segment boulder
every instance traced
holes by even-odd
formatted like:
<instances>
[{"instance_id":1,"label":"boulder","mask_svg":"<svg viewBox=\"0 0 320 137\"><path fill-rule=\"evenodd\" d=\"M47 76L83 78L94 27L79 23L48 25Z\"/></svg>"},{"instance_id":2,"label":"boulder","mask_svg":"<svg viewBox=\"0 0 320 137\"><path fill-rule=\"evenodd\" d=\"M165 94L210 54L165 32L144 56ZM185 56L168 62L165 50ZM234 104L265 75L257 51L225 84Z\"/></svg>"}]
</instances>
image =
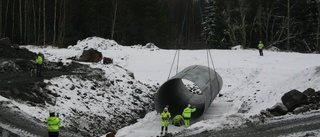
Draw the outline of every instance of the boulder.
<instances>
[{"instance_id":1,"label":"boulder","mask_svg":"<svg viewBox=\"0 0 320 137\"><path fill-rule=\"evenodd\" d=\"M308 104L308 97L304 94L299 91L294 89L295 90L292 90L284 94L281 98L282 103L287 107L288 111L292 111L296 108L305 104Z\"/></svg>"},{"instance_id":2,"label":"boulder","mask_svg":"<svg viewBox=\"0 0 320 137\"><path fill-rule=\"evenodd\" d=\"M102 60L102 53L98 51L91 48L92 49L86 50L84 50L82 54L79 58L79 61L86 62L98 62Z\"/></svg>"},{"instance_id":3,"label":"boulder","mask_svg":"<svg viewBox=\"0 0 320 137\"><path fill-rule=\"evenodd\" d=\"M116 133L116 131L111 131L107 133L105 137L115 137Z\"/></svg>"},{"instance_id":4,"label":"boulder","mask_svg":"<svg viewBox=\"0 0 320 137\"><path fill-rule=\"evenodd\" d=\"M109 57L104 57L103 60L103 64L112 64L113 63L113 59Z\"/></svg>"},{"instance_id":5,"label":"boulder","mask_svg":"<svg viewBox=\"0 0 320 137\"><path fill-rule=\"evenodd\" d=\"M315 104L319 103L320 101L320 91L316 91L318 92L315 92L309 96L309 102Z\"/></svg>"},{"instance_id":6,"label":"boulder","mask_svg":"<svg viewBox=\"0 0 320 137\"><path fill-rule=\"evenodd\" d=\"M272 107L269 109L268 110L269 112L275 116L279 116L287 114L288 110L286 106L282 103L278 103L276 104Z\"/></svg>"},{"instance_id":7,"label":"boulder","mask_svg":"<svg viewBox=\"0 0 320 137\"><path fill-rule=\"evenodd\" d=\"M262 110L260 111L260 115L267 117L273 117L274 115L269 112L268 109L266 110Z\"/></svg>"},{"instance_id":8,"label":"boulder","mask_svg":"<svg viewBox=\"0 0 320 137\"><path fill-rule=\"evenodd\" d=\"M307 95L308 96L312 96L315 92L315 90L311 88L306 89L304 92L303 90L303 94Z\"/></svg>"},{"instance_id":9,"label":"boulder","mask_svg":"<svg viewBox=\"0 0 320 137\"><path fill-rule=\"evenodd\" d=\"M303 106L295 108L293 111L294 114L298 114L306 112L310 110L309 107L310 106L304 105Z\"/></svg>"}]
</instances>

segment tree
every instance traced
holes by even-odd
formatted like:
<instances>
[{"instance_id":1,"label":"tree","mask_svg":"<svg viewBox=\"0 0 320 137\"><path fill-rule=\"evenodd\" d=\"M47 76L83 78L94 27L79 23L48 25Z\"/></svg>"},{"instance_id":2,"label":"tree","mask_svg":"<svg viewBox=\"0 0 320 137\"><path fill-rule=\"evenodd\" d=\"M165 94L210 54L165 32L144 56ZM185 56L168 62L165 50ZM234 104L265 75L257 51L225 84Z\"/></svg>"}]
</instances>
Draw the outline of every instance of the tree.
<instances>
[{"instance_id":1,"label":"tree","mask_svg":"<svg viewBox=\"0 0 320 137\"><path fill-rule=\"evenodd\" d=\"M15 9L14 11L15 7L15 0L13 0L12 9L13 9L12 12L12 23L11 36L12 38L16 37L14 36L15 32L14 34L15 28L15 15L14 17L15 13Z\"/></svg>"},{"instance_id":2,"label":"tree","mask_svg":"<svg viewBox=\"0 0 320 137\"><path fill-rule=\"evenodd\" d=\"M29 28L26 26L29 26L28 22L30 22L27 18L29 12L28 11L28 6L29 8L28 4L28 0L25 0L24 7L24 34L23 32L24 38L23 39L24 43L28 43L29 41L27 39L27 31L28 31L30 30L26 28Z\"/></svg>"},{"instance_id":3,"label":"tree","mask_svg":"<svg viewBox=\"0 0 320 137\"><path fill-rule=\"evenodd\" d=\"M54 9L54 16L53 31L54 31L53 36L53 44L55 47L56 42L55 44L56 40L56 29L57 15L57 0L55 0Z\"/></svg>"},{"instance_id":4,"label":"tree","mask_svg":"<svg viewBox=\"0 0 320 137\"><path fill-rule=\"evenodd\" d=\"M6 11L5 15L5 19L3 20L8 20L9 8L9 1L7 1L6 4L6 10L4 11ZM6 35L7 21L3 22L5 23L4 26L3 32L3 36L7 36Z\"/></svg>"},{"instance_id":5,"label":"tree","mask_svg":"<svg viewBox=\"0 0 320 137\"><path fill-rule=\"evenodd\" d=\"M46 9L46 0L43 0L43 44L45 47L46 43L46 11L45 13Z\"/></svg>"},{"instance_id":6,"label":"tree","mask_svg":"<svg viewBox=\"0 0 320 137\"><path fill-rule=\"evenodd\" d=\"M113 38L114 36L115 27L117 16L117 12L118 4L118 0L113 0L113 7L114 11L113 9L112 23L111 34L111 39L115 39Z\"/></svg>"},{"instance_id":7,"label":"tree","mask_svg":"<svg viewBox=\"0 0 320 137\"><path fill-rule=\"evenodd\" d=\"M316 49L318 52L319 54L320 52L320 46L319 42L320 38L320 1L316 1L317 9L318 13L316 14L318 14L317 21L317 26L316 41Z\"/></svg>"},{"instance_id":8,"label":"tree","mask_svg":"<svg viewBox=\"0 0 320 137\"><path fill-rule=\"evenodd\" d=\"M32 4L33 14L33 39L34 37L33 41L35 41L32 43L36 45L37 43L37 30L36 19L37 21L36 15L35 0L32 0Z\"/></svg>"},{"instance_id":9,"label":"tree","mask_svg":"<svg viewBox=\"0 0 320 137\"><path fill-rule=\"evenodd\" d=\"M223 9L220 7L223 7L223 0L212 0L205 9L204 16L205 18L203 23L204 27L202 35L205 37L209 48L228 48L226 41L225 35L226 29L225 23L227 23L223 20L222 15Z\"/></svg>"},{"instance_id":10,"label":"tree","mask_svg":"<svg viewBox=\"0 0 320 137\"><path fill-rule=\"evenodd\" d=\"M287 44L286 48L288 51L290 44L290 19L291 21L290 14L290 8L291 8L290 4L290 0L287 0L287 20L286 18L287 22Z\"/></svg>"},{"instance_id":11,"label":"tree","mask_svg":"<svg viewBox=\"0 0 320 137\"><path fill-rule=\"evenodd\" d=\"M22 21L23 23L22 16L22 5L21 0L19 0L19 21L20 27L19 28L20 32L20 36L19 34L20 38L20 43L22 43L23 37L23 33L22 29L23 31L22 23L23 25Z\"/></svg>"},{"instance_id":12,"label":"tree","mask_svg":"<svg viewBox=\"0 0 320 137\"><path fill-rule=\"evenodd\" d=\"M58 30L58 40L57 42L59 47L63 47L63 46L65 39L65 32L66 16L66 0L62 0L60 4L59 16L60 18L59 17Z\"/></svg>"},{"instance_id":13,"label":"tree","mask_svg":"<svg viewBox=\"0 0 320 137\"><path fill-rule=\"evenodd\" d=\"M0 39L2 36L2 32L3 34L2 27L2 1L0 1Z\"/></svg>"}]
</instances>

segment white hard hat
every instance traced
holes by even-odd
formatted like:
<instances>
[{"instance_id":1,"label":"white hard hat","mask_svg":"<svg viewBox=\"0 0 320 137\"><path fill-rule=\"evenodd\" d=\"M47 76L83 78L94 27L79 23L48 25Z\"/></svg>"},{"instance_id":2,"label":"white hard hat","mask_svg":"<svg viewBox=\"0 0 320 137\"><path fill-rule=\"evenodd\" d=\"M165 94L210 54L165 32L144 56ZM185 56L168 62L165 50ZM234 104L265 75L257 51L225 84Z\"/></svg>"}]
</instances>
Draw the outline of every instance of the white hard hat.
<instances>
[{"instance_id":1,"label":"white hard hat","mask_svg":"<svg viewBox=\"0 0 320 137\"><path fill-rule=\"evenodd\" d=\"M166 107L165 106L164 111L168 111L168 108Z\"/></svg>"},{"instance_id":2,"label":"white hard hat","mask_svg":"<svg viewBox=\"0 0 320 137\"><path fill-rule=\"evenodd\" d=\"M54 113L55 113L54 109L49 109L49 114Z\"/></svg>"},{"instance_id":3,"label":"white hard hat","mask_svg":"<svg viewBox=\"0 0 320 137\"><path fill-rule=\"evenodd\" d=\"M190 103L189 105L188 103L188 107L191 107Z\"/></svg>"}]
</instances>

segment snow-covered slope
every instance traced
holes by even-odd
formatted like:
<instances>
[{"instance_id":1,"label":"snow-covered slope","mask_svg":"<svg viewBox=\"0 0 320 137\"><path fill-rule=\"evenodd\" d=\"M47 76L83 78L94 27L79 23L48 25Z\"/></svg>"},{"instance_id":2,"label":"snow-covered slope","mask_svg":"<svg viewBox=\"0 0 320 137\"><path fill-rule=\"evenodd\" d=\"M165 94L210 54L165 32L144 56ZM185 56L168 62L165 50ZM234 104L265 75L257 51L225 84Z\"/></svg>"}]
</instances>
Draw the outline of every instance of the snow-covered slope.
<instances>
[{"instance_id":1,"label":"snow-covered slope","mask_svg":"<svg viewBox=\"0 0 320 137\"><path fill-rule=\"evenodd\" d=\"M215 99L207 112L190 127L186 129L179 127L169 126L171 132L184 132L188 135L225 126L229 126L241 124L245 118L258 113L262 110L272 106L280 101L281 95L286 92L292 89L297 89L302 91L308 88L313 88L320 91L320 79L319 74L320 58L320 54L308 54L264 51L264 56L259 56L258 50L210 50L214 64L214 68L222 77L224 85L220 92L222 96ZM92 37L77 43L78 45L71 46L67 49L59 49L49 48L41 49L29 47L31 51L45 53L45 58L54 61L69 62L67 58L78 55L84 47L87 49L92 47L100 51L105 56L113 58L114 65L90 64L91 68L100 68L104 70L107 81L90 81L90 80L72 76L65 76L45 81L49 84L48 88L61 96L57 98L56 108L66 115L63 118L67 125L69 119L75 108L88 116L92 114L99 116L103 115L106 116L106 124L112 121L112 115L105 112L116 111L124 111L140 109L134 105L135 99L128 96L138 91L134 90L139 88L142 92L139 96L142 102L151 103L143 105L149 105L154 102L150 99L144 100L144 96L153 96L153 91L149 89L155 89L163 83L174 74L169 75L170 70L176 50L170 50L137 48L142 46L131 46L129 47L118 45L113 41L104 40L100 38ZM134 125L126 127L118 131L117 135L122 137L143 136L149 137L154 136L160 133L161 120L159 114L153 111ZM179 65L175 64L173 68L174 72L181 70L191 65L201 65L208 66L207 51L203 50L180 50ZM47 112L36 107L26 106L23 110L34 116L44 118ZM127 70L134 73L135 80L131 79L127 74ZM244 113L238 113L238 109L244 109L241 107L246 107L247 111ZM111 81L115 81L114 85L110 87L107 86ZM124 101L115 103L115 99ZM131 84L132 82L137 84L135 86ZM112 102L115 104L107 106ZM94 84L96 88L92 88ZM40 113L32 113L35 111ZM125 121L128 117L124 117ZM145 85L141 83L150 84Z\"/></svg>"}]
</instances>

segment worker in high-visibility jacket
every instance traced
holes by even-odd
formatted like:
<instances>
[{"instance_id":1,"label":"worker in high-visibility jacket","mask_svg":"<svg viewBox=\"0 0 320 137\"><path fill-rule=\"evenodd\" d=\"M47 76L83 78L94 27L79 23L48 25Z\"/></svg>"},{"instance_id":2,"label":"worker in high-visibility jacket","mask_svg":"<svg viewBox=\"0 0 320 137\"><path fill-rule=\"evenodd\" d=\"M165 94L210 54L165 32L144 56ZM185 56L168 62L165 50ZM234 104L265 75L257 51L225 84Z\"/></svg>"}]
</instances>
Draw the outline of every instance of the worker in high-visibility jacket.
<instances>
[{"instance_id":1,"label":"worker in high-visibility jacket","mask_svg":"<svg viewBox=\"0 0 320 137\"><path fill-rule=\"evenodd\" d=\"M176 126L180 126L184 125L184 117L183 119L182 115L177 115L173 118L172 123L172 124Z\"/></svg>"},{"instance_id":2,"label":"worker in high-visibility jacket","mask_svg":"<svg viewBox=\"0 0 320 137\"><path fill-rule=\"evenodd\" d=\"M171 117L171 115L169 111L168 112L168 107L165 107L162 113L161 114L162 121L161 132L160 134L162 135L163 133L167 134L168 132L168 128L169 120ZM164 133L163 131L164 129Z\"/></svg>"},{"instance_id":3,"label":"worker in high-visibility jacket","mask_svg":"<svg viewBox=\"0 0 320 137\"><path fill-rule=\"evenodd\" d=\"M189 103L188 105L183 111L182 115L184 119L184 121L185 127L189 127L190 125L191 113L196 111L196 108L191 108L191 106Z\"/></svg>"},{"instance_id":4,"label":"worker in high-visibility jacket","mask_svg":"<svg viewBox=\"0 0 320 137\"><path fill-rule=\"evenodd\" d=\"M41 77L42 75L42 70L43 58L39 52L36 57L36 73L37 77Z\"/></svg>"},{"instance_id":5,"label":"worker in high-visibility jacket","mask_svg":"<svg viewBox=\"0 0 320 137\"><path fill-rule=\"evenodd\" d=\"M55 112L51 110L49 112L49 116L46 120L47 124L48 134L49 137L59 137L59 129L61 125L61 122L59 116L58 118L58 114L56 115L55 116Z\"/></svg>"},{"instance_id":6,"label":"worker in high-visibility jacket","mask_svg":"<svg viewBox=\"0 0 320 137\"><path fill-rule=\"evenodd\" d=\"M258 45L258 49L259 49L260 56L263 56L263 51L264 45L261 40Z\"/></svg>"}]
</instances>

